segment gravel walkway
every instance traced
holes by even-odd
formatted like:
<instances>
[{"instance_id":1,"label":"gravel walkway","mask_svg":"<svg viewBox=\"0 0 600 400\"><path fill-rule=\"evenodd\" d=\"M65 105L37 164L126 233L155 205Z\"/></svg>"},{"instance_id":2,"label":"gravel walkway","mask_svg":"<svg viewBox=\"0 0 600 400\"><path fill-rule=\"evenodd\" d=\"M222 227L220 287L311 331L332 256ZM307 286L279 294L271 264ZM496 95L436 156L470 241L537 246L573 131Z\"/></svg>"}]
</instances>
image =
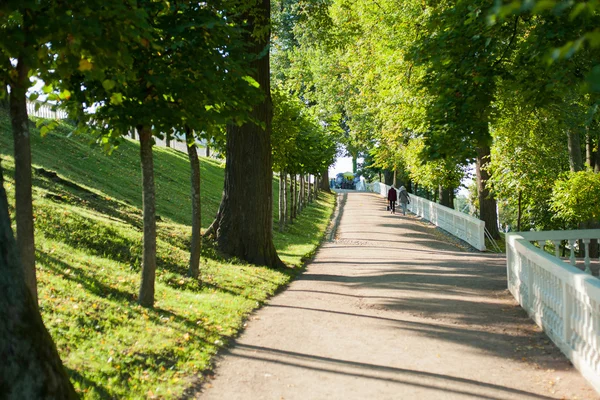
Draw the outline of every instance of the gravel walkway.
<instances>
[{"instance_id":1,"label":"gravel walkway","mask_svg":"<svg viewBox=\"0 0 600 400\"><path fill-rule=\"evenodd\" d=\"M208 381L197 396L202 399L492 399L600 399L597 394L547 338L531 321L506 290L504 257L498 255L468 252L440 239L433 229L413 216L392 215L385 211L385 200L371 193L349 193L345 203L335 240L324 244L303 275L251 317L246 330L217 362L215 378Z\"/></svg>"}]
</instances>

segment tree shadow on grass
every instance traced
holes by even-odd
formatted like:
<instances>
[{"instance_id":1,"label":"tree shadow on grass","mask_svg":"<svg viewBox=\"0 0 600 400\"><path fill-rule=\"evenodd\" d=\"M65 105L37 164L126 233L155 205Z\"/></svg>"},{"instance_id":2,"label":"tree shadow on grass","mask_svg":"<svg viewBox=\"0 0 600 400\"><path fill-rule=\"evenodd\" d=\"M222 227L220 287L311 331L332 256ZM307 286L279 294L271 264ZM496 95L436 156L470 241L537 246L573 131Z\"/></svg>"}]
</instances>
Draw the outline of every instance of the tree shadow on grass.
<instances>
[{"instance_id":1,"label":"tree shadow on grass","mask_svg":"<svg viewBox=\"0 0 600 400\"><path fill-rule=\"evenodd\" d=\"M91 389L92 393L87 392L87 394L92 394L95 392L99 398L104 399L112 399L116 397L112 394L109 390L99 383L92 380L86 377L76 370L71 368L65 367L72 381L77 382L82 389Z\"/></svg>"},{"instance_id":2,"label":"tree shadow on grass","mask_svg":"<svg viewBox=\"0 0 600 400\"><path fill-rule=\"evenodd\" d=\"M92 277L85 269L68 264L61 260L42 251L36 250L36 259L55 274L60 275L67 280L79 283L87 291L103 298L113 299L123 302L135 302L136 298L134 294L120 290L105 284L96 278Z\"/></svg>"},{"instance_id":3,"label":"tree shadow on grass","mask_svg":"<svg viewBox=\"0 0 600 400\"><path fill-rule=\"evenodd\" d=\"M132 226L139 230L143 228L142 214L140 210L132 206L126 205L119 201L106 197L102 196L83 187L78 184L63 177L58 176L58 180L48 178L35 174L33 182L34 186L44 189L51 193L45 196L57 202L62 202L77 206L86 209L94 211L107 217L112 218Z\"/></svg>"}]
</instances>

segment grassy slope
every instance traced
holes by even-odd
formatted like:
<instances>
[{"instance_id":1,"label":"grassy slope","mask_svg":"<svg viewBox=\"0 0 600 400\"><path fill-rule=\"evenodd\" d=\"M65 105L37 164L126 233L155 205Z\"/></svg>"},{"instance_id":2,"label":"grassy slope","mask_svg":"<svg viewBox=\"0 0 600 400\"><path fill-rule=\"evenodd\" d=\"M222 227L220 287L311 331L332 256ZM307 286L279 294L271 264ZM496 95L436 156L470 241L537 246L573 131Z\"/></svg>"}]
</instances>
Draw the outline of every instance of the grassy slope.
<instances>
[{"instance_id":1,"label":"grassy slope","mask_svg":"<svg viewBox=\"0 0 600 400\"><path fill-rule=\"evenodd\" d=\"M139 148L135 142L126 141L109 157L83 137L68 137L69 126L62 126L42 140L35 128L32 133L34 166L54 171L70 183L56 182L38 174L34 174L34 205L40 301L41 312L77 388L84 398L118 398L177 397L198 380L197 374L210 367L210 359L240 328L245 316L292 278L296 271L277 271L219 258L209 246L204 248L200 282L185 277L188 256L190 212L189 195L189 168L185 154L169 149L156 148L157 213L163 218L159 225L156 308L148 311L135 303L139 280L142 231ZM317 203L303 212L301 219L284 234L275 233L276 247L289 265L300 265L303 257L314 251L327 224L333 205L333 196L323 196ZM216 212L222 191L223 170L217 161L202 158L204 227L208 226ZM14 169L9 119L0 110L0 150L10 202L14 202L12 177Z\"/></svg>"}]
</instances>

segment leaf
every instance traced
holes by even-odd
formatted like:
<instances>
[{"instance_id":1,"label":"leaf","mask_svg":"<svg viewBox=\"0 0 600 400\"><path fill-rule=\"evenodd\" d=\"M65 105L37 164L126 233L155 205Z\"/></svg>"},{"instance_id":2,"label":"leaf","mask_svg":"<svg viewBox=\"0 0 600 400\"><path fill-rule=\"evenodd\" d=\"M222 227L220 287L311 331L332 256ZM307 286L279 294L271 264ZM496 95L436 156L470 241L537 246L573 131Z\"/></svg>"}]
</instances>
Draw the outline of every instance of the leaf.
<instances>
[{"instance_id":1,"label":"leaf","mask_svg":"<svg viewBox=\"0 0 600 400\"><path fill-rule=\"evenodd\" d=\"M102 82L102 85L106 91L110 91L111 90L116 86L116 82L112 80L108 79Z\"/></svg>"},{"instance_id":2,"label":"leaf","mask_svg":"<svg viewBox=\"0 0 600 400\"><path fill-rule=\"evenodd\" d=\"M255 79L250 76L244 76L243 79L244 80L250 84L252 86L259 89L260 85Z\"/></svg>"},{"instance_id":3,"label":"leaf","mask_svg":"<svg viewBox=\"0 0 600 400\"><path fill-rule=\"evenodd\" d=\"M573 20L589 6L585 3L580 3L576 5L571 13L570 12L569 19L572 20Z\"/></svg>"},{"instance_id":4,"label":"leaf","mask_svg":"<svg viewBox=\"0 0 600 400\"><path fill-rule=\"evenodd\" d=\"M534 7L533 10L534 13L541 13L544 11L554 8L557 2L556 0L543 0L536 2Z\"/></svg>"},{"instance_id":5,"label":"leaf","mask_svg":"<svg viewBox=\"0 0 600 400\"><path fill-rule=\"evenodd\" d=\"M42 87L42 91L47 94L51 93L53 90L53 86L51 84L47 84Z\"/></svg>"},{"instance_id":6,"label":"leaf","mask_svg":"<svg viewBox=\"0 0 600 400\"><path fill-rule=\"evenodd\" d=\"M66 100L70 99L71 95L71 93L70 91L65 89L60 93L59 98L62 100Z\"/></svg>"},{"instance_id":7,"label":"leaf","mask_svg":"<svg viewBox=\"0 0 600 400\"><path fill-rule=\"evenodd\" d=\"M38 99L39 95L39 93L35 92L33 93L29 96L29 100L32 101L34 101Z\"/></svg>"},{"instance_id":8,"label":"leaf","mask_svg":"<svg viewBox=\"0 0 600 400\"><path fill-rule=\"evenodd\" d=\"M49 130L48 126L42 126L40 129L40 135L43 137L45 137L49 131Z\"/></svg>"},{"instance_id":9,"label":"leaf","mask_svg":"<svg viewBox=\"0 0 600 400\"><path fill-rule=\"evenodd\" d=\"M110 103L114 105L121 105L123 102L123 97L121 93L113 93L110 98Z\"/></svg>"},{"instance_id":10,"label":"leaf","mask_svg":"<svg viewBox=\"0 0 600 400\"><path fill-rule=\"evenodd\" d=\"M597 29L592 32L590 32L586 33L585 37L588 39L589 43L592 48L599 47L600 45L600 30Z\"/></svg>"},{"instance_id":11,"label":"leaf","mask_svg":"<svg viewBox=\"0 0 600 400\"><path fill-rule=\"evenodd\" d=\"M81 59L79 63L79 68L78 66L79 71L83 72L86 71L90 71L93 67L92 63L86 59Z\"/></svg>"}]
</instances>

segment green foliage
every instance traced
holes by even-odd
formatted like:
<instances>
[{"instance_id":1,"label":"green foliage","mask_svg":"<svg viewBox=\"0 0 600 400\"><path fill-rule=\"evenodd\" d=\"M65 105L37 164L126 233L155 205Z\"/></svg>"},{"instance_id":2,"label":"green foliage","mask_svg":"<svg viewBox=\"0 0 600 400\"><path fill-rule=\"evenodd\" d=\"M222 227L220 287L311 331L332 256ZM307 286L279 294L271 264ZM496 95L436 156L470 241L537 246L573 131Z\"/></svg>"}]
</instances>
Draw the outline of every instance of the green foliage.
<instances>
[{"instance_id":1,"label":"green foliage","mask_svg":"<svg viewBox=\"0 0 600 400\"><path fill-rule=\"evenodd\" d=\"M411 140L407 148L403 151L403 155L411 180L421 186L434 191L440 186L444 188L458 188L464 173L460 163L451 158L439 159L427 162L423 162L424 158L422 154L425 148L424 142L422 138L416 138Z\"/></svg>"},{"instance_id":2,"label":"green foliage","mask_svg":"<svg viewBox=\"0 0 600 400\"><path fill-rule=\"evenodd\" d=\"M315 115L296 97L275 86L271 92L273 103L273 112L272 135L271 134L274 170L289 173L320 175L323 170L333 163L336 152L336 144L320 123Z\"/></svg>"},{"instance_id":3,"label":"green foliage","mask_svg":"<svg viewBox=\"0 0 600 400\"><path fill-rule=\"evenodd\" d=\"M578 82L577 87L588 93L597 95L599 93L600 77L597 72L600 60L594 54L600 45L600 32L598 25L600 18L600 4L596 1L577 0L571 1L547 0L516 0L506 4L497 0L495 5L488 14L488 20L491 25L515 15L522 15L528 18L532 15L536 16L532 31L534 32L540 28L546 32L539 36L542 40L536 43L534 49L528 49L529 57L539 60L539 55L544 54L543 61L548 64L558 64L560 69L572 67L574 63L568 62L583 52L592 53L584 57L584 63L576 62L578 79L585 76L585 80Z\"/></svg>"},{"instance_id":4,"label":"green foliage","mask_svg":"<svg viewBox=\"0 0 600 400\"><path fill-rule=\"evenodd\" d=\"M600 219L600 204L598 200L600 197L600 174L587 169L586 171L572 172L566 174L556 181L553 188L551 202L551 208L555 213L555 217L561 220L576 226L580 223L591 221L596 221Z\"/></svg>"},{"instance_id":5,"label":"green foliage","mask_svg":"<svg viewBox=\"0 0 600 400\"><path fill-rule=\"evenodd\" d=\"M200 136L207 138L216 136L219 141L222 130L215 128L228 123L240 124L249 119L252 106L263 98L256 82L251 78L250 61L243 37L246 28L232 22L230 13L246 12L249 5L235 1L224 1L210 6L204 3L175 3L147 1L139 3L139 10L149 16L143 39L125 44L135 68L123 68L118 65L97 72L93 64L90 68L80 68L74 76L60 81L61 88L67 89L73 94L62 102L72 114L78 116L82 130L86 128L86 124L92 125L102 136L115 140L132 129L141 126L150 126L156 136L172 136L174 132L183 132L188 125ZM93 113L87 113L80 104L93 104L97 106Z\"/></svg>"},{"instance_id":6,"label":"green foliage","mask_svg":"<svg viewBox=\"0 0 600 400\"><path fill-rule=\"evenodd\" d=\"M17 59L30 71L30 75L41 76L46 82L49 89L59 79L69 79L73 75L82 71L101 80L104 69L117 66L126 69L132 67L132 60L129 50L130 42L139 43L146 38L145 32L147 28L145 11L134 6L131 1L103 0L94 0L83 2L29 1L11 1L3 1L0 10L0 83L16 84L16 68L10 61ZM62 95L57 94L53 96L56 100L70 97L71 92L61 91Z\"/></svg>"}]
</instances>

